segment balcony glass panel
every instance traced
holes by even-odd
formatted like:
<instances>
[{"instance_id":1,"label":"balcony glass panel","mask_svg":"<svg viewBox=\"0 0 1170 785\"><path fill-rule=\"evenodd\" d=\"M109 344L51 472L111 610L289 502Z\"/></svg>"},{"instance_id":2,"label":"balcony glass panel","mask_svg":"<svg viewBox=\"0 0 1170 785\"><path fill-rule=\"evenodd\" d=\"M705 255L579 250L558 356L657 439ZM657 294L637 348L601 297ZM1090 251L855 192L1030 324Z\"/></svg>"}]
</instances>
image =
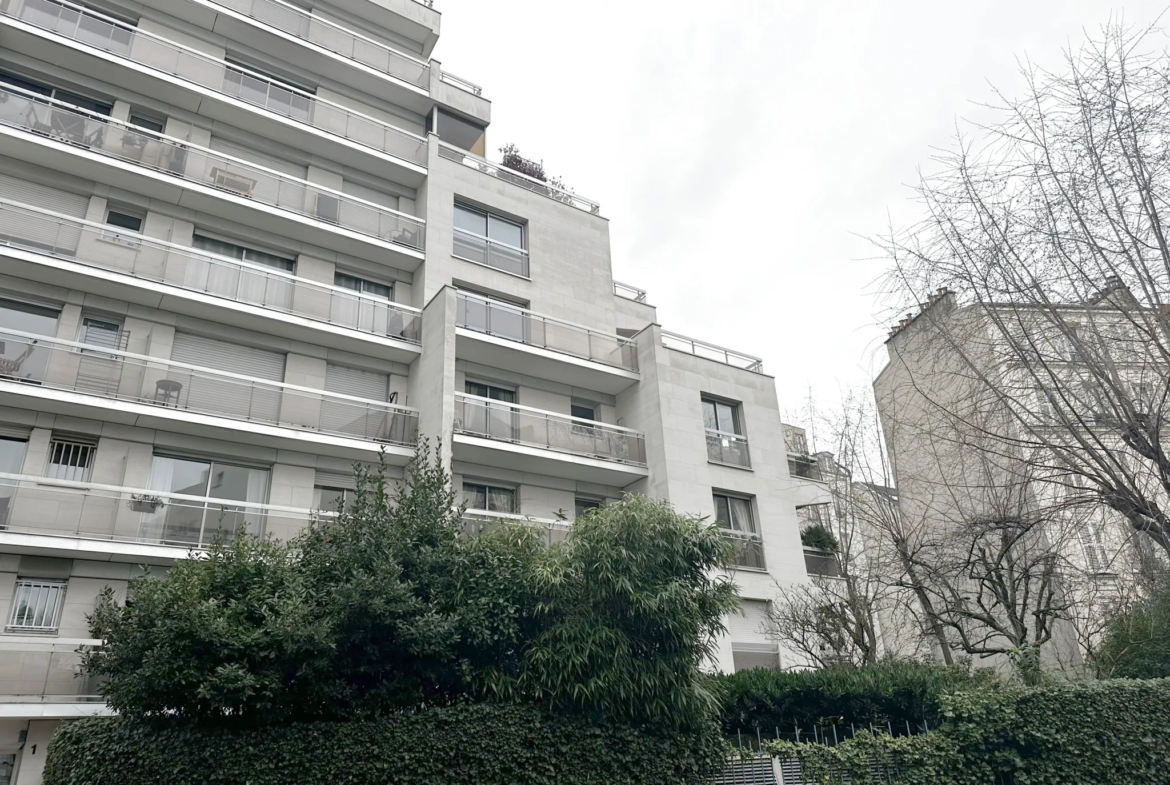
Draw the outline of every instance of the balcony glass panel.
<instances>
[{"instance_id":1,"label":"balcony glass panel","mask_svg":"<svg viewBox=\"0 0 1170 785\"><path fill-rule=\"evenodd\" d=\"M642 466L646 465L644 438L639 432L599 423L470 395L456 395L456 431L474 436L606 460Z\"/></svg>"},{"instance_id":2,"label":"balcony glass panel","mask_svg":"<svg viewBox=\"0 0 1170 785\"><path fill-rule=\"evenodd\" d=\"M404 306L339 287L312 282L275 269L184 246L175 245L137 235L131 237L111 231L111 227L0 199L0 244L70 260L82 264L184 288L387 337L419 343L421 319L419 313ZM43 324L14 323L4 318L5 311L0 308L0 326L48 336L55 333L56 316L42 316ZM0 347L0 371L5 360L16 360L24 345L12 352ZM22 360L30 372L37 359Z\"/></svg>"},{"instance_id":3,"label":"balcony glass panel","mask_svg":"<svg viewBox=\"0 0 1170 785\"><path fill-rule=\"evenodd\" d=\"M766 562L764 557L763 542L758 536L727 530L722 530L722 535L734 544L735 552L734 562L737 567L761 571L766 569Z\"/></svg>"},{"instance_id":4,"label":"balcony glass panel","mask_svg":"<svg viewBox=\"0 0 1170 785\"><path fill-rule=\"evenodd\" d=\"M707 452L709 461L747 468L751 466L747 440L743 437L731 434L708 430L706 434Z\"/></svg>"},{"instance_id":5,"label":"balcony glass panel","mask_svg":"<svg viewBox=\"0 0 1170 785\"><path fill-rule=\"evenodd\" d=\"M638 370L636 344L628 340L536 314L525 309L465 292L459 292L457 296L457 322L458 326L537 347L634 371Z\"/></svg>"},{"instance_id":6,"label":"balcony glass panel","mask_svg":"<svg viewBox=\"0 0 1170 785\"><path fill-rule=\"evenodd\" d=\"M101 397L197 412L227 418L341 435L366 440L410 446L417 442L417 413L394 405L267 382L120 351L98 354L77 351L85 347L78 343L0 330L0 340L8 347L17 347L23 360L0 373L0 380L72 391Z\"/></svg>"},{"instance_id":7,"label":"balcony glass panel","mask_svg":"<svg viewBox=\"0 0 1170 785\"><path fill-rule=\"evenodd\" d=\"M248 198L253 201L336 226L383 241L421 250L423 241L422 220L287 176L251 163L63 104L12 86L0 85L0 124L45 136L115 159Z\"/></svg>"},{"instance_id":8,"label":"balcony glass panel","mask_svg":"<svg viewBox=\"0 0 1170 785\"><path fill-rule=\"evenodd\" d=\"M464 530L470 536L477 536L509 526L524 526L534 531L547 547L567 540L573 530L570 522L535 518L514 514L499 513L481 509L467 509L463 517Z\"/></svg>"},{"instance_id":9,"label":"balcony glass panel","mask_svg":"<svg viewBox=\"0 0 1170 785\"><path fill-rule=\"evenodd\" d=\"M471 234L457 228L454 233L454 255L458 257L502 270L519 276L528 277L529 273L528 254L525 250L502 244L484 237Z\"/></svg>"},{"instance_id":10,"label":"balcony glass panel","mask_svg":"<svg viewBox=\"0 0 1170 785\"><path fill-rule=\"evenodd\" d=\"M131 61L179 79L245 102L391 156L420 165L426 165L427 140L374 118L267 79L261 75L148 32L79 5L61 0L12 0L0 5L1 14L89 46L124 57Z\"/></svg>"}]
</instances>

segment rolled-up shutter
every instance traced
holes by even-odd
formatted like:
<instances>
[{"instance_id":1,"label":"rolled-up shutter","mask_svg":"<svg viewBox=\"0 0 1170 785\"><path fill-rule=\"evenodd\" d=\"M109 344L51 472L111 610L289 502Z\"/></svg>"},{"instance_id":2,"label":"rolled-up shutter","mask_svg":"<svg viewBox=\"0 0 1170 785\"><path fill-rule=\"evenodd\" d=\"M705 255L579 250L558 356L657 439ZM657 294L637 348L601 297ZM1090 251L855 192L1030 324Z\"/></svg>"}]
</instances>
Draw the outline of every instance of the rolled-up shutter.
<instances>
[{"instance_id":1,"label":"rolled-up shutter","mask_svg":"<svg viewBox=\"0 0 1170 785\"><path fill-rule=\"evenodd\" d=\"M62 224L57 219L5 205L0 205L0 242L9 242L17 245L47 250L55 253L66 252L69 256L76 252L81 232L80 226L70 223ZM0 173L0 198L63 214L72 218L85 219L91 197L65 191Z\"/></svg>"},{"instance_id":2,"label":"rolled-up shutter","mask_svg":"<svg viewBox=\"0 0 1170 785\"><path fill-rule=\"evenodd\" d=\"M370 371L332 364L328 364L326 370L325 389L330 392L335 392L376 401L384 401L388 400L389 382L389 374Z\"/></svg>"},{"instance_id":3,"label":"rolled-up shutter","mask_svg":"<svg viewBox=\"0 0 1170 785\"><path fill-rule=\"evenodd\" d=\"M324 430L369 438L383 438L390 421L385 407L341 399L327 397L322 406L321 424ZM325 391L353 396L374 402L384 403L388 400L389 374L370 371L330 364L326 367Z\"/></svg>"},{"instance_id":4,"label":"rolled-up shutter","mask_svg":"<svg viewBox=\"0 0 1170 785\"><path fill-rule=\"evenodd\" d=\"M176 392L178 404L199 411L250 420L278 422L282 393L271 386L195 373L172 367L167 376L185 386ZM185 333L176 333L171 357L174 361L235 374L270 382L282 382L284 377L285 358L284 354Z\"/></svg>"},{"instance_id":5,"label":"rolled-up shutter","mask_svg":"<svg viewBox=\"0 0 1170 785\"><path fill-rule=\"evenodd\" d=\"M779 646L769 634L771 623L768 618L768 602L760 600L742 600L741 605L741 612L731 614L727 620L728 633L731 640L735 671L755 668L779 668Z\"/></svg>"}]
</instances>

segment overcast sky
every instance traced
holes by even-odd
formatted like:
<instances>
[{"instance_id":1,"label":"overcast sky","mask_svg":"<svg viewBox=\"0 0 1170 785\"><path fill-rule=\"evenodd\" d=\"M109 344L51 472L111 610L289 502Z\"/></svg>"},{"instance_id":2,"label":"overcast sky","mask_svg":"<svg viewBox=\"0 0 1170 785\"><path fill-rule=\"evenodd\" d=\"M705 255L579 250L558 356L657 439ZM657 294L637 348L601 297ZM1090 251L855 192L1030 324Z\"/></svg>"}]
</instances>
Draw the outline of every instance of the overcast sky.
<instances>
[{"instance_id":1,"label":"overcast sky","mask_svg":"<svg viewBox=\"0 0 1170 785\"><path fill-rule=\"evenodd\" d=\"M1150 25L1165 9L1167 0L988 0L982 3L740 0L736 2L641 0L434 0L442 15L442 36L434 55L445 69L480 85L493 104L488 157L511 141L578 192L600 202L611 227L614 278L647 290L663 328L765 358L765 370L776 378L781 410L791 417L805 410L809 396L830 406L844 387L867 383L883 362L885 332L873 290L884 269L867 241L892 220L903 225L917 214L908 188L935 148L949 146L958 120L976 112L973 102L990 99L990 85L1018 93L1017 57L1057 66L1062 50L1119 13L1130 24Z\"/></svg>"}]
</instances>

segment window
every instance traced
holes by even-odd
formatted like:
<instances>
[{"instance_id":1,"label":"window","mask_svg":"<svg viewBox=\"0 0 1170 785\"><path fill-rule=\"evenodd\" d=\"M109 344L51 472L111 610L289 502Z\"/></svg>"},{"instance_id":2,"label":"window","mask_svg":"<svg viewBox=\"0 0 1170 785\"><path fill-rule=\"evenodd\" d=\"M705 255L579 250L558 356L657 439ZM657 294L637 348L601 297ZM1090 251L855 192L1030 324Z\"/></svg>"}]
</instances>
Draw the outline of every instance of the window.
<instances>
[{"instance_id":1,"label":"window","mask_svg":"<svg viewBox=\"0 0 1170 785\"><path fill-rule=\"evenodd\" d=\"M149 117L136 113L131 113L129 117L129 123L141 129L161 134L164 130L165 125L163 121Z\"/></svg>"},{"instance_id":2,"label":"window","mask_svg":"<svg viewBox=\"0 0 1170 785\"><path fill-rule=\"evenodd\" d=\"M12 608L6 631L22 633L55 634L59 626L60 614L67 584L63 581L37 580L27 580L21 579L16 582Z\"/></svg>"},{"instance_id":3,"label":"window","mask_svg":"<svg viewBox=\"0 0 1170 785\"><path fill-rule=\"evenodd\" d=\"M295 260L269 251L264 251L200 234L195 234L192 243L193 247L211 253L291 273L295 267Z\"/></svg>"},{"instance_id":4,"label":"window","mask_svg":"<svg viewBox=\"0 0 1170 785\"><path fill-rule=\"evenodd\" d=\"M468 394L500 401L507 403L516 403L516 390L497 386L491 384L471 381L465 381L465 392Z\"/></svg>"},{"instance_id":5,"label":"window","mask_svg":"<svg viewBox=\"0 0 1170 785\"><path fill-rule=\"evenodd\" d=\"M356 500L356 491L351 489L314 485L314 496L313 509L331 512L340 510L351 511Z\"/></svg>"},{"instance_id":6,"label":"window","mask_svg":"<svg viewBox=\"0 0 1170 785\"><path fill-rule=\"evenodd\" d=\"M34 339L4 332L10 330L55 338L59 311L33 305L0 299L0 378L38 382L42 380L47 369L50 351L46 346L34 344Z\"/></svg>"},{"instance_id":7,"label":"window","mask_svg":"<svg viewBox=\"0 0 1170 785\"><path fill-rule=\"evenodd\" d=\"M50 443L49 454L48 478L80 482L88 482L91 477L96 450L94 442L54 437Z\"/></svg>"},{"instance_id":8,"label":"window","mask_svg":"<svg viewBox=\"0 0 1170 785\"><path fill-rule=\"evenodd\" d=\"M571 416L575 418L593 421L597 420L597 411L595 405L573 402L571 405ZM579 422L573 422L572 427L572 433L579 435L593 436L597 434L597 429Z\"/></svg>"},{"instance_id":9,"label":"window","mask_svg":"<svg viewBox=\"0 0 1170 785\"><path fill-rule=\"evenodd\" d=\"M27 440L7 437L0 437L0 472L7 474L20 474L22 469L27 446ZM16 491L16 481L11 479L0 479L0 528L7 527L13 496Z\"/></svg>"},{"instance_id":10,"label":"window","mask_svg":"<svg viewBox=\"0 0 1170 785\"><path fill-rule=\"evenodd\" d=\"M98 115L109 116L112 110L112 103L89 98L66 90L4 72L0 72L0 84L6 84L33 93L62 102Z\"/></svg>"},{"instance_id":11,"label":"window","mask_svg":"<svg viewBox=\"0 0 1170 785\"><path fill-rule=\"evenodd\" d=\"M217 532L228 538L242 525L252 532L258 531L265 515L255 506L265 503L267 498L268 470L213 461L155 455L149 482L151 490L198 498L192 499L172 499L168 497L154 497L148 500L153 509L141 509L143 538L161 542L192 545L206 545ZM231 501L250 503L250 506L232 505Z\"/></svg>"},{"instance_id":12,"label":"window","mask_svg":"<svg viewBox=\"0 0 1170 785\"><path fill-rule=\"evenodd\" d=\"M379 283L368 280L351 275L338 272L335 276L334 282L336 286L387 300L392 300L392 285Z\"/></svg>"},{"instance_id":13,"label":"window","mask_svg":"<svg viewBox=\"0 0 1170 785\"><path fill-rule=\"evenodd\" d=\"M465 381L465 390L466 394L501 402L497 403L467 398L462 400L462 415L461 431L490 438L514 441L519 438L519 412L510 405L516 403L516 390L479 382Z\"/></svg>"},{"instance_id":14,"label":"window","mask_svg":"<svg viewBox=\"0 0 1170 785\"><path fill-rule=\"evenodd\" d=\"M141 233L144 220L142 216L126 211L118 209L111 209L107 211L106 220L106 224L137 233Z\"/></svg>"},{"instance_id":15,"label":"window","mask_svg":"<svg viewBox=\"0 0 1170 785\"><path fill-rule=\"evenodd\" d=\"M437 108L432 121L435 126L432 130L446 143L481 156L485 155L485 127Z\"/></svg>"},{"instance_id":16,"label":"window","mask_svg":"<svg viewBox=\"0 0 1170 785\"><path fill-rule=\"evenodd\" d=\"M584 498L575 498L575 518L583 517L589 510L601 508L603 503L600 500Z\"/></svg>"},{"instance_id":17,"label":"window","mask_svg":"<svg viewBox=\"0 0 1170 785\"><path fill-rule=\"evenodd\" d=\"M453 255L459 258L489 266L524 277L528 276L528 256L525 247L525 233L523 224L456 202L454 222L455 230Z\"/></svg>"},{"instance_id":18,"label":"window","mask_svg":"<svg viewBox=\"0 0 1170 785\"><path fill-rule=\"evenodd\" d=\"M519 512L517 501L517 493L515 488L468 482L463 482L463 497L468 509L515 514Z\"/></svg>"},{"instance_id":19,"label":"window","mask_svg":"<svg viewBox=\"0 0 1170 785\"><path fill-rule=\"evenodd\" d=\"M1078 534L1085 552L1087 564L1090 572L1096 574L1113 572L1112 565L1105 542L1103 528L1100 523L1091 521L1084 524Z\"/></svg>"},{"instance_id":20,"label":"window","mask_svg":"<svg viewBox=\"0 0 1170 785\"><path fill-rule=\"evenodd\" d=\"M78 341L89 346L99 347L103 349L116 350L124 348L124 338L121 325L107 319L91 317L84 317L80 328ZM82 353L109 356L102 353L86 349L80 349Z\"/></svg>"},{"instance_id":21,"label":"window","mask_svg":"<svg viewBox=\"0 0 1170 785\"><path fill-rule=\"evenodd\" d=\"M714 493L713 498L716 514L716 519L720 527L725 530L727 536L737 545L736 564L741 567L760 570L765 569L762 544L753 511L753 502L752 498L720 493Z\"/></svg>"},{"instance_id":22,"label":"window","mask_svg":"<svg viewBox=\"0 0 1170 785\"><path fill-rule=\"evenodd\" d=\"M708 457L708 461L746 468L750 467L750 458L747 440L742 436L743 430L739 404L705 397L701 399L705 426Z\"/></svg>"}]
</instances>

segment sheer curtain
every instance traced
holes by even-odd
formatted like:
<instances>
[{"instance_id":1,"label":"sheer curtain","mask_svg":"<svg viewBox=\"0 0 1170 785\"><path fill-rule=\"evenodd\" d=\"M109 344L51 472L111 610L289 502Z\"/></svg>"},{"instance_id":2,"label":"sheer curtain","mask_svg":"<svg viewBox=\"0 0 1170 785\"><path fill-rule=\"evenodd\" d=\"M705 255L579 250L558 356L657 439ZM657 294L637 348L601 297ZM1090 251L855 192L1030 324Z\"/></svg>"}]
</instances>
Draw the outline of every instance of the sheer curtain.
<instances>
[{"instance_id":1,"label":"sheer curtain","mask_svg":"<svg viewBox=\"0 0 1170 785\"><path fill-rule=\"evenodd\" d=\"M167 521L173 510L171 503L163 497L165 503L149 513L141 513L141 519L139 540L157 543L161 541L167 526ZM169 491L173 488L174 459L155 457L153 461L148 487L152 490L163 491Z\"/></svg>"}]
</instances>

